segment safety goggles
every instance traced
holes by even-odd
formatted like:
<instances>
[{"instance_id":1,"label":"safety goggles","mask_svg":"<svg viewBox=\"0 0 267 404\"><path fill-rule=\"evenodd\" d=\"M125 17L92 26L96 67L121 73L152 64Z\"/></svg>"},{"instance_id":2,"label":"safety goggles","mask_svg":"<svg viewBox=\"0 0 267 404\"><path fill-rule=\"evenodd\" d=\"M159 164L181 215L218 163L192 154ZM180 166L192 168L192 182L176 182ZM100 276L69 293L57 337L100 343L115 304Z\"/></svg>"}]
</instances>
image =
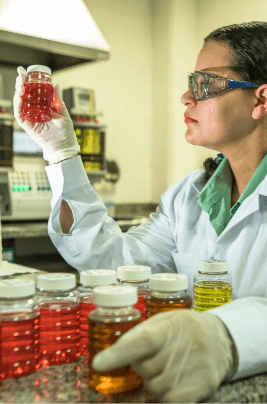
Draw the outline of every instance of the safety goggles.
<instances>
[{"instance_id":1,"label":"safety goggles","mask_svg":"<svg viewBox=\"0 0 267 404\"><path fill-rule=\"evenodd\" d=\"M250 88L255 86L252 82L242 81L237 81L233 80L213 74L204 72L197 71L193 73L188 73L188 87L192 89L193 96L196 101L203 101L215 97L232 90L238 88L244 88L242 87Z\"/></svg>"}]
</instances>

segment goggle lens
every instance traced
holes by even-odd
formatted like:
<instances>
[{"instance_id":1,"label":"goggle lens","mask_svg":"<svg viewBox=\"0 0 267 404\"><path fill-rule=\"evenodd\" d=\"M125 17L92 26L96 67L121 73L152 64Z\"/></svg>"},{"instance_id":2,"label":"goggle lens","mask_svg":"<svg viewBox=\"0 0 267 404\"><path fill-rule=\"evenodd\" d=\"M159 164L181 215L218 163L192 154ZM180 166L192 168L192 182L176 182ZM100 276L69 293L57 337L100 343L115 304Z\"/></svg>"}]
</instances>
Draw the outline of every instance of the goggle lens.
<instances>
[{"instance_id":1,"label":"goggle lens","mask_svg":"<svg viewBox=\"0 0 267 404\"><path fill-rule=\"evenodd\" d=\"M211 98L216 96L220 93L228 90L227 81L226 79L218 77L211 77L203 74L197 73L193 73L189 79L189 88L191 87L193 95L196 100L206 99Z\"/></svg>"}]
</instances>

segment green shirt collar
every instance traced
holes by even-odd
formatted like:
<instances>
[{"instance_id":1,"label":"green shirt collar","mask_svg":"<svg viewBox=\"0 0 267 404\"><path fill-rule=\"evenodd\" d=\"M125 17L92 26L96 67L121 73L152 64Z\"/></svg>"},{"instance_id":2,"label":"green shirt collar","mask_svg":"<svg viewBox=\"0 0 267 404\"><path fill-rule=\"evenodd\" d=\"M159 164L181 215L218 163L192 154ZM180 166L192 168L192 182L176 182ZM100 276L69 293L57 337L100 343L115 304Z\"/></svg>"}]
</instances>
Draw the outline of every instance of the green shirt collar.
<instances>
[{"instance_id":1,"label":"green shirt collar","mask_svg":"<svg viewBox=\"0 0 267 404\"><path fill-rule=\"evenodd\" d=\"M267 154L261 162L235 205L231 209L231 191L234 178L228 159L224 156L220 164L217 169L211 177L198 196L197 201L200 207L209 214L211 223L218 235L220 235L244 200L254 192L259 185L264 179L267 173Z\"/></svg>"}]
</instances>

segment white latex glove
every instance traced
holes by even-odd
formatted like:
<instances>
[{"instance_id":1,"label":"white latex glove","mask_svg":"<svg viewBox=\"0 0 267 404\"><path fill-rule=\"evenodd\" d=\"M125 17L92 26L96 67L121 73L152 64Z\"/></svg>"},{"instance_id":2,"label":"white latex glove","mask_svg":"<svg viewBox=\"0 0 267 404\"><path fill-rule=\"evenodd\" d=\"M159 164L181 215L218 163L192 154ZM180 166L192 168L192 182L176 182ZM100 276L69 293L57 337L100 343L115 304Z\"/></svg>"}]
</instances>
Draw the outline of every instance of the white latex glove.
<instances>
[{"instance_id":1,"label":"white latex glove","mask_svg":"<svg viewBox=\"0 0 267 404\"><path fill-rule=\"evenodd\" d=\"M232 349L234 343L223 322L213 314L205 312L201 313L186 309L157 314L138 325L124 334L110 347L103 350L94 357L92 367L98 371L114 370L129 365L142 377L145 388L153 394L160 402L177 403L196 403L206 398L215 392L224 380L232 376L234 363Z\"/></svg>"},{"instance_id":2,"label":"white latex glove","mask_svg":"<svg viewBox=\"0 0 267 404\"><path fill-rule=\"evenodd\" d=\"M43 150L43 158L51 163L55 163L78 155L80 149L74 129L73 124L64 102L61 97L59 85L53 86L53 99L52 118L49 122L43 123L32 123L27 121L22 118L21 110L22 104L22 97L25 91L24 86L24 82L27 72L23 67L20 66L16 69L19 75L16 79L15 92L13 100L14 110L14 115L19 126L24 129L26 133L30 135Z\"/></svg>"}]
</instances>

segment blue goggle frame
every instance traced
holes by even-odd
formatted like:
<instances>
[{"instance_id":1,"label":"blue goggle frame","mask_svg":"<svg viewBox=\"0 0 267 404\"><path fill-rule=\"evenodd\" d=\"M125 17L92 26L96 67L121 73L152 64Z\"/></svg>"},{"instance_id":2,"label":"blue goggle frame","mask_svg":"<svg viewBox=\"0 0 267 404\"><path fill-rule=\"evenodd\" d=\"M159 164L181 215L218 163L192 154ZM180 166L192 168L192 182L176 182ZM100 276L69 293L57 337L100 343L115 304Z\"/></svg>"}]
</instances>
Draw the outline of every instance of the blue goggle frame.
<instances>
[{"instance_id":1,"label":"blue goggle frame","mask_svg":"<svg viewBox=\"0 0 267 404\"><path fill-rule=\"evenodd\" d=\"M231 90L239 88L251 88L256 86L252 82L244 81L237 81L213 74L200 71L196 71L192 73L188 73L188 88L191 88L193 96L196 101L203 101L212 98L216 97ZM204 89L200 91L203 91L203 95L199 96L200 89L198 87L198 82L196 78L199 73L203 78ZM211 79L215 79L213 81L214 83L216 78L220 83L220 88L215 91L211 89Z\"/></svg>"}]
</instances>

